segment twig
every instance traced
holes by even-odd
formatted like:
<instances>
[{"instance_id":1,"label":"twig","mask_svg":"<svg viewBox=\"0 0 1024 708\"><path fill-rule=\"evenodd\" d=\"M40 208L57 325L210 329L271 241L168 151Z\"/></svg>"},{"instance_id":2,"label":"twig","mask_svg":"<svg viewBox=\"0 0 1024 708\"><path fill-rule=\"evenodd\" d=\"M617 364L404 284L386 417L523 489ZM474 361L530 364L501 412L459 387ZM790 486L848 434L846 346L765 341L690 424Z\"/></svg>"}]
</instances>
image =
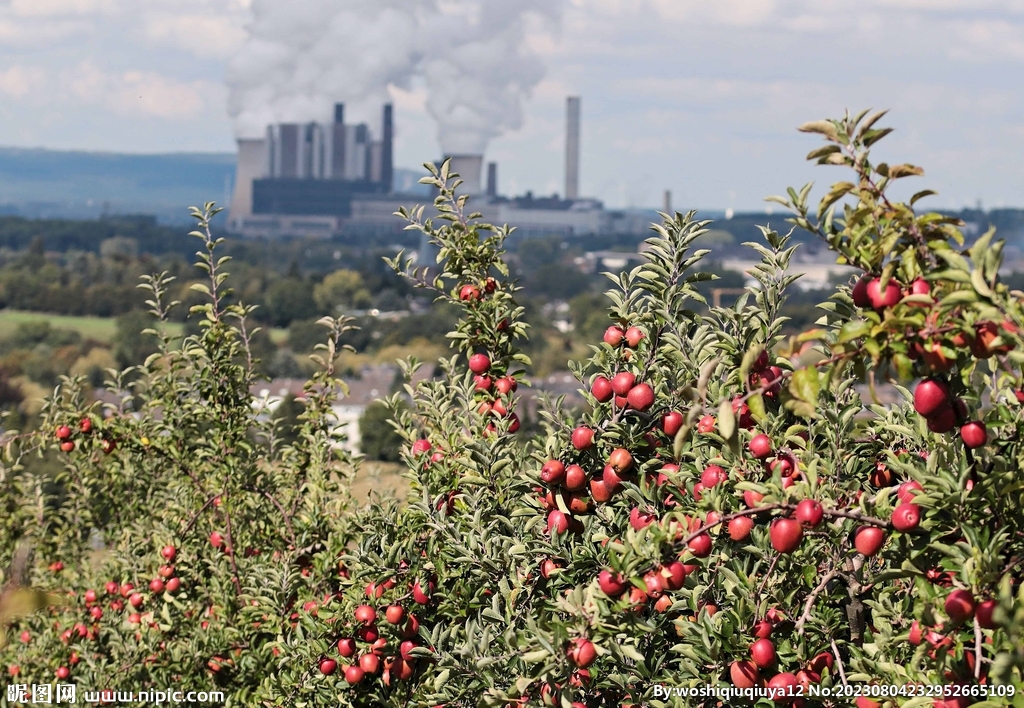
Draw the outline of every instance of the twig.
<instances>
[{"instance_id":1,"label":"twig","mask_svg":"<svg viewBox=\"0 0 1024 708\"><path fill-rule=\"evenodd\" d=\"M976 613L973 622L974 627L975 647L974 646L975 659L974 676L976 680L980 679L981 666L982 662L982 643L983 639L980 624Z\"/></svg>"},{"instance_id":2,"label":"twig","mask_svg":"<svg viewBox=\"0 0 1024 708\"><path fill-rule=\"evenodd\" d=\"M248 487L243 488L261 494L271 501L281 514L289 534L291 538L293 547L298 548L298 544L291 521L290 516L283 507L269 491Z\"/></svg>"},{"instance_id":3,"label":"twig","mask_svg":"<svg viewBox=\"0 0 1024 708\"><path fill-rule=\"evenodd\" d=\"M226 530L227 535L228 553L232 568L234 582L236 586L236 593L241 596L242 590L236 560L236 549L233 541L231 519L230 513L226 505L225 508Z\"/></svg>"},{"instance_id":4,"label":"twig","mask_svg":"<svg viewBox=\"0 0 1024 708\"><path fill-rule=\"evenodd\" d=\"M776 553L757 591L756 596L759 598L763 591L782 554Z\"/></svg>"},{"instance_id":5,"label":"twig","mask_svg":"<svg viewBox=\"0 0 1024 708\"><path fill-rule=\"evenodd\" d=\"M681 541L681 545L685 545L714 527L732 520L739 517L755 515L773 510L779 508L793 507L792 505L778 504L770 504L761 507L757 507L737 512L724 516L712 523L706 524L695 531Z\"/></svg>"},{"instance_id":6,"label":"twig","mask_svg":"<svg viewBox=\"0 0 1024 708\"><path fill-rule=\"evenodd\" d=\"M836 660L836 664L844 687L848 685L842 661L840 655L839 650L834 638L833 637L830 641L834 656Z\"/></svg>"},{"instance_id":7,"label":"twig","mask_svg":"<svg viewBox=\"0 0 1024 708\"><path fill-rule=\"evenodd\" d=\"M199 511L196 512L191 519L182 533L182 536L187 536L200 516L220 495L218 494L210 498Z\"/></svg>"},{"instance_id":8,"label":"twig","mask_svg":"<svg viewBox=\"0 0 1024 708\"><path fill-rule=\"evenodd\" d=\"M814 602L830 581L837 577L841 572L836 568L832 568L822 579L807 597L802 613L795 625L795 629L798 635L802 635L804 631L804 626L809 618Z\"/></svg>"}]
</instances>

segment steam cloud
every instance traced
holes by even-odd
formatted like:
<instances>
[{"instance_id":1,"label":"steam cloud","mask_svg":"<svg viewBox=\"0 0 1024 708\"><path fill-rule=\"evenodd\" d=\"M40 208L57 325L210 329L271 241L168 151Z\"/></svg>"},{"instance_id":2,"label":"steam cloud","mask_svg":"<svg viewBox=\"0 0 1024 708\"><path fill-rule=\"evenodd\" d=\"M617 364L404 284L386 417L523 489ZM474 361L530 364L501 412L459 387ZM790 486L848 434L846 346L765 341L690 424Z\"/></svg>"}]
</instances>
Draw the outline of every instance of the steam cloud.
<instances>
[{"instance_id":1,"label":"steam cloud","mask_svg":"<svg viewBox=\"0 0 1024 708\"><path fill-rule=\"evenodd\" d=\"M522 125L524 100L544 75L543 62L525 46L527 23L538 20L554 24L559 21L565 0L271 0L254 0L247 41L228 67L229 109L239 137L262 137L267 125L275 122L327 120L336 101L345 102L347 114L368 122L377 120L380 105L388 99L388 84L409 90L414 79L422 78L427 90L427 108L438 124L438 139L445 154L482 154L488 140Z\"/></svg>"}]
</instances>

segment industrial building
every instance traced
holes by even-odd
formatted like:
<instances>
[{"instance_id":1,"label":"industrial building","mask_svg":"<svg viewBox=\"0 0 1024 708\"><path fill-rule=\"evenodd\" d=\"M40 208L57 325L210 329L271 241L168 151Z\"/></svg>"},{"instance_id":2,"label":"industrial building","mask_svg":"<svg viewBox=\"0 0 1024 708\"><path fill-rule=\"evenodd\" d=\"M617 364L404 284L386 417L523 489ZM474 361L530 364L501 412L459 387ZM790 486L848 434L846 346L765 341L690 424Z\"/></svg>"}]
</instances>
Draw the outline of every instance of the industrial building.
<instances>
[{"instance_id":1,"label":"industrial building","mask_svg":"<svg viewBox=\"0 0 1024 708\"><path fill-rule=\"evenodd\" d=\"M345 125L343 104L336 104L333 124L281 124L269 126L264 140L239 140L238 169L231 209L231 227L245 236L271 238L283 236L326 237L342 234L371 237L399 233L405 225L393 214L400 205L409 206L426 201L420 196L394 193L393 113L391 104L384 106L380 140L375 139L367 124ZM486 222L514 225L521 235L571 237L607 233L644 233L650 220L630 212L607 211L599 200L579 198L581 103L579 96L566 98L565 195L505 197L499 194L497 163L488 163L485 177L483 154L448 155L450 170L464 181L459 192L473 196L472 209L481 213Z\"/></svg>"}]
</instances>

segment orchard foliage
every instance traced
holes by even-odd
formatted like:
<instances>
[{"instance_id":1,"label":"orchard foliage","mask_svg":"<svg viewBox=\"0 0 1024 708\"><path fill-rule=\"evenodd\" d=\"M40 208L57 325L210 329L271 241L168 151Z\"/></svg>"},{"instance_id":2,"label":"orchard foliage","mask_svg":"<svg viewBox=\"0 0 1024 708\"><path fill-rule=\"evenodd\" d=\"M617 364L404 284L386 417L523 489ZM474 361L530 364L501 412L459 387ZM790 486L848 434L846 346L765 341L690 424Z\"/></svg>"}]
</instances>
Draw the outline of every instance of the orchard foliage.
<instances>
[{"instance_id":1,"label":"orchard foliage","mask_svg":"<svg viewBox=\"0 0 1024 708\"><path fill-rule=\"evenodd\" d=\"M720 698L664 698L657 686L767 686L791 693L809 685L947 685L936 706L981 703L983 690L1024 685L1024 515L1021 510L1022 294L999 283L1000 245L989 232L966 249L957 221L914 210L924 191L903 204L888 196L893 181L922 173L918 167L871 162L870 148L889 131L865 114L801 127L826 139L808 158L852 170L852 180L835 184L812 214L809 186L774 199L862 275L823 304L815 329L786 339L780 309L793 282L790 237L764 228L754 286L732 308L708 308L696 284L712 279L694 246L708 225L691 214L667 214L646 244L646 263L611 277L608 328L587 362L569 363L590 404L580 416L542 395L544 434L523 440L516 407L529 358L520 350L528 330L501 255L511 229L480 223L445 164L423 180L439 190L432 220L422 207L400 213L439 248L438 266L427 270L400 256L389 265L462 313L440 379L409 385L385 401L403 440L410 494L403 504L382 497L360 509L345 494L355 462L337 453L329 404L344 392L332 366L348 321L325 319L328 336L295 443L281 443L265 410L251 398L250 307L223 304L225 273L208 228L213 208L198 212L207 303L193 309L204 330L176 349L169 340L138 370L111 374L119 404L88 404L79 380L65 380L46 407L43 432L11 435L3 469L5 597L17 595L22 611L9 615L0 659L28 683L50 681L62 665L84 687L167 685L225 690L232 705L471 706L718 705ZM55 479L37 475L28 457L62 445L66 471ZM157 320L167 318L166 276L146 281ZM877 704L922 705L934 700L908 695L874 698ZM848 698L811 701L779 695L774 703L848 705ZM902 401L884 406L878 397L881 384ZM408 381L422 362L402 362Z\"/></svg>"}]
</instances>

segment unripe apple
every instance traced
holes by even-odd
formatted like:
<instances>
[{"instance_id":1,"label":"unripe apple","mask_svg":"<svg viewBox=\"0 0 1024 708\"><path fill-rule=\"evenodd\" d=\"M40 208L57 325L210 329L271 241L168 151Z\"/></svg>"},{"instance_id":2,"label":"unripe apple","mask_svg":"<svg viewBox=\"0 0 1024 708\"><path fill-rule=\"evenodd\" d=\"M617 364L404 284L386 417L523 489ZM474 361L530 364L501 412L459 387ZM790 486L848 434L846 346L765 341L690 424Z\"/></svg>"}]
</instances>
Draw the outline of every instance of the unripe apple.
<instances>
[{"instance_id":1,"label":"unripe apple","mask_svg":"<svg viewBox=\"0 0 1024 708\"><path fill-rule=\"evenodd\" d=\"M973 617L975 610L975 601L971 592L963 589L957 589L950 593L945 600L944 608L946 613L950 620L956 623L961 623Z\"/></svg>"},{"instance_id":2,"label":"unripe apple","mask_svg":"<svg viewBox=\"0 0 1024 708\"><path fill-rule=\"evenodd\" d=\"M609 569L604 569L598 573L598 585L602 592L612 598L620 596L626 590L626 585L621 575Z\"/></svg>"},{"instance_id":3,"label":"unripe apple","mask_svg":"<svg viewBox=\"0 0 1024 708\"><path fill-rule=\"evenodd\" d=\"M923 492L923 487L916 481L913 480L902 483L897 490L897 498L900 503L910 503L914 500L915 492Z\"/></svg>"},{"instance_id":4,"label":"unripe apple","mask_svg":"<svg viewBox=\"0 0 1024 708\"><path fill-rule=\"evenodd\" d=\"M824 511L820 503L812 499L805 499L797 504L794 517L804 526L810 528L816 528L823 520Z\"/></svg>"},{"instance_id":5,"label":"unripe apple","mask_svg":"<svg viewBox=\"0 0 1024 708\"><path fill-rule=\"evenodd\" d=\"M704 489L709 489L728 478L723 468L717 465L709 465L702 470L701 479L701 483Z\"/></svg>"},{"instance_id":6,"label":"unripe apple","mask_svg":"<svg viewBox=\"0 0 1024 708\"><path fill-rule=\"evenodd\" d=\"M712 540L709 534L705 532L693 538L688 542L687 546L690 552L697 558L706 558L712 553Z\"/></svg>"},{"instance_id":7,"label":"unripe apple","mask_svg":"<svg viewBox=\"0 0 1024 708\"><path fill-rule=\"evenodd\" d=\"M624 330L621 327L613 325L608 327L605 331L603 337L603 341L613 347L618 347L623 341L625 334Z\"/></svg>"},{"instance_id":8,"label":"unripe apple","mask_svg":"<svg viewBox=\"0 0 1024 708\"><path fill-rule=\"evenodd\" d=\"M614 393L620 396L626 396L634 386L636 379L635 374L627 371L623 371L615 375L611 380L611 386Z\"/></svg>"},{"instance_id":9,"label":"unripe apple","mask_svg":"<svg viewBox=\"0 0 1024 708\"><path fill-rule=\"evenodd\" d=\"M482 353L477 353L469 356L469 370L475 374L483 374L489 370L491 362L488 356Z\"/></svg>"},{"instance_id":10,"label":"unripe apple","mask_svg":"<svg viewBox=\"0 0 1024 708\"><path fill-rule=\"evenodd\" d=\"M892 514L891 523L896 530L902 532L908 532L918 527L920 522L921 514L921 510L918 505L911 503L906 503L897 505Z\"/></svg>"},{"instance_id":11,"label":"unripe apple","mask_svg":"<svg viewBox=\"0 0 1024 708\"><path fill-rule=\"evenodd\" d=\"M854 544L857 551L867 557L873 556L879 552L884 544L885 540L885 533L883 529L875 526L862 526L856 531L855 535Z\"/></svg>"},{"instance_id":12,"label":"unripe apple","mask_svg":"<svg viewBox=\"0 0 1024 708\"><path fill-rule=\"evenodd\" d=\"M867 295L874 310L881 310L896 305L902 297L900 286L894 279L890 278L885 286L884 291L881 287L881 278L874 278L867 284Z\"/></svg>"},{"instance_id":13,"label":"unripe apple","mask_svg":"<svg viewBox=\"0 0 1024 708\"><path fill-rule=\"evenodd\" d=\"M587 476L585 471L580 465L572 464L565 468L563 483L564 487L570 491L578 491L584 489L587 483Z\"/></svg>"},{"instance_id":14,"label":"unripe apple","mask_svg":"<svg viewBox=\"0 0 1024 708\"><path fill-rule=\"evenodd\" d=\"M927 419L940 413L949 406L950 396L948 386L939 379L929 378L920 382L914 390L913 398L915 411Z\"/></svg>"},{"instance_id":15,"label":"unripe apple","mask_svg":"<svg viewBox=\"0 0 1024 708\"><path fill-rule=\"evenodd\" d=\"M583 426L579 426L572 432L571 441L574 448L581 451L591 448L594 444L594 439L595 431L589 427Z\"/></svg>"},{"instance_id":16,"label":"unripe apple","mask_svg":"<svg viewBox=\"0 0 1024 708\"><path fill-rule=\"evenodd\" d=\"M710 415L705 415L700 418L697 425L698 432L702 434L707 434L713 432L716 427L716 419Z\"/></svg>"},{"instance_id":17,"label":"unripe apple","mask_svg":"<svg viewBox=\"0 0 1024 708\"><path fill-rule=\"evenodd\" d=\"M540 477L546 484L556 485L560 484L565 478L566 469L564 464L557 460L548 460L542 467Z\"/></svg>"},{"instance_id":18,"label":"unripe apple","mask_svg":"<svg viewBox=\"0 0 1024 708\"><path fill-rule=\"evenodd\" d=\"M751 661L743 660L741 661L734 661L730 666L730 678L733 685L738 688L745 689L752 688L758 685L760 680L760 676L758 666Z\"/></svg>"},{"instance_id":19,"label":"unripe apple","mask_svg":"<svg viewBox=\"0 0 1024 708\"><path fill-rule=\"evenodd\" d=\"M728 523L727 527L728 533L731 539L738 542L745 540L750 536L752 529L754 525L754 521L748 516L742 516L731 519Z\"/></svg>"},{"instance_id":20,"label":"unripe apple","mask_svg":"<svg viewBox=\"0 0 1024 708\"><path fill-rule=\"evenodd\" d=\"M767 668L775 662L776 657L776 653L774 645L769 639L758 639L750 645L750 653L752 661L757 667L762 669Z\"/></svg>"},{"instance_id":21,"label":"unripe apple","mask_svg":"<svg viewBox=\"0 0 1024 708\"><path fill-rule=\"evenodd\" d=\"M338 641L338 651L341 656L347 658L352 657L356 651L356 642L354 638L349 637L347 638L343 638Z\"/></svg>"},{"instance_id":22,"label":"unripe apple","mask_svg":"<svg viewBox=\"0 0 1024 708\"><path fill-rule=\"evenodd\" d=\"M769 534L772 547L780 553L787 554L794 552L800 545L802 538L802 527L799 521L795 519L785 518L780 518L772 522Z\"/></svg>"},{"instance_id":23,"label":"unripe apple","mask_svg":"<svg viewBox=\"0 0 1024 708\"><path fill-rule=\"evenodd\" d=\"M365 675L364 669L357 665L350 665L345 668L344 673L345 681L351 685L355 685L359 683L364 679Z\"/></svg>"},{"instance_id":24,"label":"unripe apple","mask_svg":"<svg viewBox=\"0 0 1024 708\"><path fill-rule=\"evenodd\" d=\"M633 326L626 329L624 336L628 347L636 349L640 342L645 336L644 332L640 328Z\"/></svg>"},{"instance_id":25,"label":"unripe apple","mask_svg":"<svg viewBox=\"0 0 1024 708\"><path fill-rule=\"evenodd\" d=\"M597 401L601 403L609 402L614 394L614 390L611 381L604 376L597 376L591 385L591 392Z\"/></svg>"},{"instance_id":26,"label":"unripe apple","mask_svg":"<svg viewBox=\"0 0 1024 708\"><path fill-rule=\"evenodd\" d=\"M969 449L975 449L981 447L986 444L988 438L986 426L983 422L975 421L971 421L960 427L960 434L965 446Z\"/></svg>"},{"instance_id":27,"label":"unripe apple","mask_svg":"<svg viewBox=\"0 0 1024 708\"><path fill-rule=\"evenodd\" d=\"M1000 625L994 621L993 614L998 604L993 598L982 602L978 605L975 613L979 624L984 629L995 629Z\"/></svg>"},{"instance_id":28,"label":"unripe apple","mask_svg":"<svg viewBox=\"0 0 1024 708\"><path fill-rule=\"evenodd\" d=\"M748 449L753 457L757 459L765 459L772 453L772 446L770 438L764 434L757 434L748 442Z\"/></svg>"},{"instance_id":29,"label":"unripe apple","mask_svg":"<svg viewBox=\"0 0 1024 708\"><path fill-rule=\"evenodd\" d=\"M627 396L627 402L630 407L639 411L644 412L651 408L655 400L654 390L648 384L643 383L635 386L630 390Z\"/></svg>"},{"instance_id":30,"label":"unripe apple","mask_svg":"<svg viewBox=\"0 0 1024 708\"><path fill-rule=\"evenodd\" d=\"M870 275L864 275L857 281L852 290L852 298L855 306L862 308L867 307L871 305L871 301L867 293L867 286L871 279Z\"/></svg>"},{"instance_id":31,"label":"unripe apple","mask_svg":"<svg viewBox=\"0 0 1024 708\"><path fill-rule=\"evenodd\" d=\"M660 422L660 427L663 432L670 437L674 437L682 427L685 421L683 414L677 411L671 411L662 415Z\"/></svg>"},{"instance_id":32,"label":"unripe apple","mask_svg":"<svg viewBox=\"0 0 1024 708\"><path fill-rule=\"evenodd\" d=\"M633 466L633 458L630 452L623 448L616 448L608 457L607 464L612 467L619 475L627 473Z\"/></svg>"}]
</instances>

